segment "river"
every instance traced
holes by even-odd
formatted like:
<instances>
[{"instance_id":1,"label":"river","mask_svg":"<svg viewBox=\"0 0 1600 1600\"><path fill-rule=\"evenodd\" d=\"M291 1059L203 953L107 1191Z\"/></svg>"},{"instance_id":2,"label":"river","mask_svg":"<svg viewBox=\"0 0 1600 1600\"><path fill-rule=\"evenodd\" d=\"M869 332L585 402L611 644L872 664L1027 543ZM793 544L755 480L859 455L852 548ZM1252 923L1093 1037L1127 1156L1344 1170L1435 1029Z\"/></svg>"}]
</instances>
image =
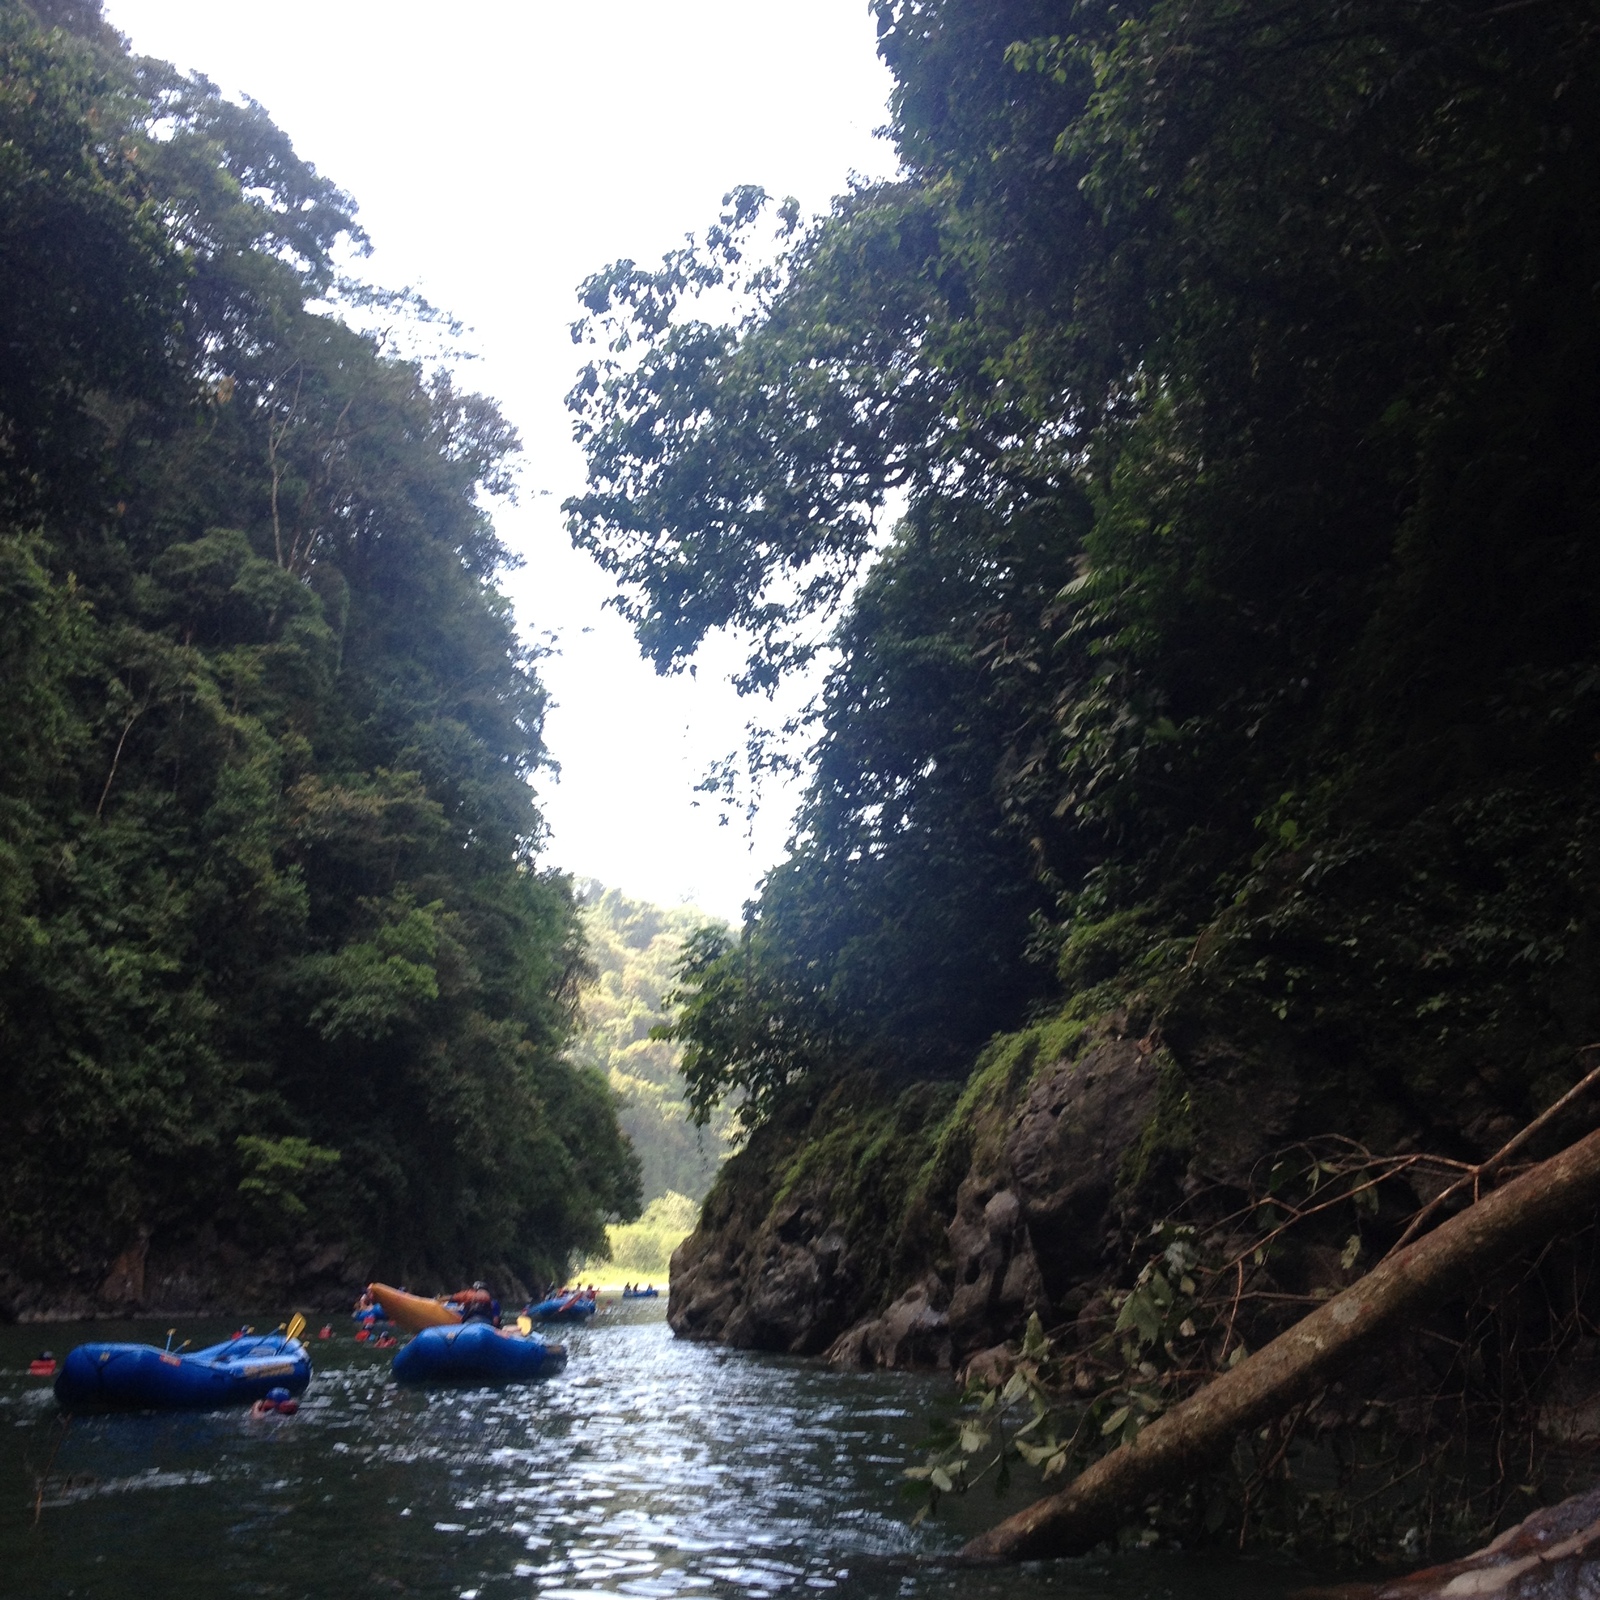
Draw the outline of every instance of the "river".
<instances>
[{"instance_id":1,"label":"river","mask_svg":"<svg viewBox=\"0 0 1600 1600\"><path fill-rule=\"evenodd\" d=\"M388 1379L388 1353L355 1343L348 1320L335 1321L336 1338L311 1344L317 1369L297 1417L253 1420L244 1412L60 1418L47 1382L25 1376L28 1359L46 1345L59 1355L81 1339L162 1338L153 1323L0 1327L0 1594L97 1600L420 1596L472 1600L685 1596L754 1600L832 1592L869 1600L1269 1600L1308 1580L1284 1567L1158 1552L979 1571L938 1562L998 1512L986 1491L915 1529L898 1488L947 1380L907 1373L840 1373L809 1363L675 1341L658 1304L613 1307L567 1338L572 1359L565 1373L532 1387L402 1390ZM178 1329L198 1347L233 1329L195 1320Z\"/></svg>"}]
</instances>

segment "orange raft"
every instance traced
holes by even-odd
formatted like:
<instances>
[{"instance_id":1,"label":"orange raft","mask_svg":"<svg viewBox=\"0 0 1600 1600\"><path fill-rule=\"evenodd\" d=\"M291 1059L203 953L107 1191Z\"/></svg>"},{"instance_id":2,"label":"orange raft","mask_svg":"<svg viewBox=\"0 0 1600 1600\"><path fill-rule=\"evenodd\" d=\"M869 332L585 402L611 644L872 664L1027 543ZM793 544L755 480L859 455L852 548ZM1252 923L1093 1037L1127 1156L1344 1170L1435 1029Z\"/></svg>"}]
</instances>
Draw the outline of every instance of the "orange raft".
<instances>
[{"instance_id":1,"label":"orange raft","mask_svg":"<svg viewBox=\"0 0 1600 1600\"><path fill-rule=\"evenodd\" d=\"M391 1322L402 1328L415 1333L429 1327L459 1325L462 1321L460 1314L442 1301L414 1295L381 1283L368 1284L368 1294L382 1309Z\"/></svg>"}]
</instances>

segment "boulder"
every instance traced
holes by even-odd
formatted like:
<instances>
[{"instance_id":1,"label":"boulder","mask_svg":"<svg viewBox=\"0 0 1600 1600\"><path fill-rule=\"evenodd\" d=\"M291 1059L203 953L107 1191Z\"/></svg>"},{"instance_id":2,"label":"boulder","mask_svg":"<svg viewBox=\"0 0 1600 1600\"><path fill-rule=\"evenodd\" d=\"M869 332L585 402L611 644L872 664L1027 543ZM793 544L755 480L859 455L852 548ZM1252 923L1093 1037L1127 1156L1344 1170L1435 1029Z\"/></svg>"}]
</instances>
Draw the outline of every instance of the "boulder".
<instances>
[{"instance_id":1,"label":"boulder","mask_svg":"<svg viewBox=\"0 0 1600 1600\"><path fill-rule=\"evenodd\" d=\"M958 1367L974 1354L1018 1337L1032 1313L1051 1326L1077 1314L1122 1246L1127 1227L1117 1199L1158 1108L1159 1088L1154 1044L1104 1033L1077 1059L1058 1061L981 1111L986 1130L974 1135L964 1174L902 1249L886 1281L869 1281L868 1260L882 1274L883 1238L853 1235L895 1213L894 1196L874 1215L834 1168L819 1163L797 1179L779 1178L795 1150L826 1144L862 1110L853 1102L826 1103L814 1123L764 1127L726 1167L705 1207L700 1226L673 1257L667 1320L679 1336L797 1354L824 1353L837 1365Z\"/></svg>"},{"instance_id":2,"label":"boulder","mask_svg":"<svg viewBox=\"0 0 1600 1600\"><path fill-rule=\"evenodd\" d=\"M786 1197L745 1236L741 1229L750 1226L750 1211L740 1207L721 1229L696 1231L675 1253L670 1267L668 1321L677 1335L694 1339L716 1339L736 1347L808 1355L822 1353L848 1324L860 1298L860 1286L849 1255L846 1229L831 1216L829 1190L819 1184Z\"/></svg>"},{"instance_id":3,"label":"boulder","mask_svg":"<svg viewBox=\"0 0 1600 1600\"><path fill-rule=\"evenodd\" d=\"M1304 1600L1591 1600L1600 1594L1600 1492L1600 1487L1536 1512L1470 1556L1393 1580L1300 1592Z\"/></svg>"},{"instance_id":4,"label":"boulder","mask_svg":"<svg viewBox=\"0 0 1600 1600\"><path fill-rule=\"evenodd\" d=\"M992 1187L1001 1180L993 1174L970 1173L958 1190L955 1216L947 1231L954 1268L954 1286L949 1303L948 1320L956 1347L963 1353L996 1343L1020 1327L1032 1311L1049 1314L1042 1276L1023 1217L1023 1204L1013 1189Z\"/></svg>"},{"instance_id":5,"label":"boulder","mask_svg":"<svg viewBox=\"0 0 1600 1600\"><path fill-rule=\"evenodd\" d=\"M953 1360L948 1317L941 1304L948 1292L937 1276L930 1274L895 1301L879 1317L861 1322L836 1339L825 1354L830 1364L841 1367L948 1368Z\"/></svg>"},{"instance_id":6,"label":"boulder","mask_svg":"<svg viewBox=\"0 0 1600 1600\"><path fill-rule=\"evenodd\" d=\"M1039 1296L1051 1303L1063 1302L1118 1252L1121 1227L1112 1209L1117 1189L1158 1110L1158 1073L1154 1051L1149 1040L1107 1039L1076 1061L1062 1062L1045 1073L1033 1087L1007 1139L1005 1154L1039 1279Z\"/></svg>"}]
</instances>

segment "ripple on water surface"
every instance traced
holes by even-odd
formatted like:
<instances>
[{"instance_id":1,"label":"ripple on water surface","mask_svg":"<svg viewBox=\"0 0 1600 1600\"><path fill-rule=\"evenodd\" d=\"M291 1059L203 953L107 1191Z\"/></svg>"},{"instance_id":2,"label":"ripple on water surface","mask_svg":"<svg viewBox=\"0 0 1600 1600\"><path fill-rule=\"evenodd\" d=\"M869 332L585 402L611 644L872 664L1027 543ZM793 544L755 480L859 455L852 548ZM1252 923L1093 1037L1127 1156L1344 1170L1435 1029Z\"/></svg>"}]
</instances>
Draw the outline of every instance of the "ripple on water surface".
<instances>
[{"instance_id":1,"label":"ripple on water surface","mask_svg":"<svg viewBox=\"0 0 1600 1600\"><path fill-rule=\"evenodd\" d=\"M910 1528L898 1488L941 1380L909 1374L857 1374L673 1340L656 1305L610 1309L566 1339L573 1355L566 1373L538 1385L497 1389L399 1389L389 1381L387 1353L355 1344L344 1322L334 1342L314 1345L317 1372L297 1417L253 1420L244 1412L58 1419L47 1385L23 1375L44 1328L0 1329L0 1445L6 1489L0 1511L0 1593L45 1597L219 1597L448 1596L463 1600L623 1596L799 1597L809 1593L972 1600L1243 1600L1284 1594L1292 1580L1271 1567L1150 1556L1034 1565L1017 1571L971 1571L937 1564L996 1511L987 1495L955 1509L956 1521ZM151 1324L113 1328L100 1324L47 1330L58 1352L80 1339L152 1338ZM181 1328L197 1345L223 1332L208 1324Z\"/></svg>"}]
</instances>

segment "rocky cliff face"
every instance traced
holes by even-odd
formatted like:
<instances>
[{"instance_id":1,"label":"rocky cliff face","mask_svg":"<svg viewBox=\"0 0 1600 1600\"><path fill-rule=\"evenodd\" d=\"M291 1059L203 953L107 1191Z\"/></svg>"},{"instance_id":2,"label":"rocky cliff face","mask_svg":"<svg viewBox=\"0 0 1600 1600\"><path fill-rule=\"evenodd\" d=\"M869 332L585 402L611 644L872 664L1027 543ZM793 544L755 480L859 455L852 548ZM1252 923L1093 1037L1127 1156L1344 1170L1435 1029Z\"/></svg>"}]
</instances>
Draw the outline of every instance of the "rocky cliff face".
<instances>
[{"instance_id":1,"label":"rocky cliff face","mask_svg":"<svg viewBox=\"0 0 1600 1600\"><path fill-rule=\"evenodd\" d=\"M1416 1211L1523 1125L1486 1069L1447 1097L1417 1097L1400 1071L1322 1036L1263 1031L1229 1036L1170 1012L1160 1037L1111 1016L1092 1026L1045 1023L993 1046L966 1086L941 1090L850 1078L788 1105L728 1164L673 1264L668 1320L680 1336L825 1358L839 1366L936 1367L1000 1384L1021 1364L1059 1396L1064 1439L1088 1423L1091 1446L1151 1395L1163 1407L1353 1282L1402 1237ZM1592 1483L1600 1394L1600 1234L1588 1227L1475 1284L1237 1449L1214 1473L1148 1512L1182 1542L1220 1536L1413 1558L1420 1545L1446 1555L1517 1505ZM1422 1596L1504 1578L1452 1566ZM1571 1126L1546 1126L1547 1154L1592 1126L1593 1104ZM1496 1464L1517 1460L1515 1484Z\"/></svg>"},{"instance_id":2,"label":"rocky cliff face","mask_svg":"<svg viewBox=\"0 0 1600 1600\"><path fill-rule=\"evenodd\" d=\"M1033 1312L1053 1331L1075 1326L1082 1349L1109 1328L1149 1249L1151 1225L1183 1212L1224 1256L1254 1253L1253 1218L1270 1212L1275 1171L1307 1170L1313 1140L1366 1160L1379 1151L1400 1162L1395 1183L1283 1240L1256 1262L1250 1344L1271 1336L1297 1297L1305 1304L1344 1285L1446 1181L1425 1163L1411 1170L1403 1152L1430 1148L1481 1161L1521 1124L1497 1104L1487 1075L1423 1116L1396 1074L1313 1054L1284 1035L1242 1044L1191 1028L1178 1043L1130 1027L1121 1013L1052 1033L1050 1024L999 1043L965 1086L905 1086L855 1076L788 1107L726 1165L703 1210L700 1226L674 1256L668 1318L678 1335L863 1365L961 1367L1019 1335ZM1314 1217L1328 1209L1301 1196Z\"/></svg>"},{"instance_id":3,"label":"rocky cliff face","mask_svg":"<svg viewBox=\"0 0 1600 1600\"><path fill-rule=\"evenodd\" d=\"M972 1085L960 1103L898 1104L898 1129L866 1129L866 1146L845 1136L848 1119L861 1113L855 1101L823 1101L806 1121L763 1129L729 1166L708 1200L700 1227L673 1259L668 1321L680 1336L722 1340L739 1347L819 1354L840 1365L957 1366L1018 1332L1032 1311L1054 1324L1081 1312L1138 1219L1131 1197L1162 1112L1158 1050L1152 1040L1120 1036L1114 1029L1080 1052L1035 1071L1033 1062L1008 1064ZM905 1141L897 1162L871 1172L872 1143L895 1132Z\"/></svg>"}]
</instances>

